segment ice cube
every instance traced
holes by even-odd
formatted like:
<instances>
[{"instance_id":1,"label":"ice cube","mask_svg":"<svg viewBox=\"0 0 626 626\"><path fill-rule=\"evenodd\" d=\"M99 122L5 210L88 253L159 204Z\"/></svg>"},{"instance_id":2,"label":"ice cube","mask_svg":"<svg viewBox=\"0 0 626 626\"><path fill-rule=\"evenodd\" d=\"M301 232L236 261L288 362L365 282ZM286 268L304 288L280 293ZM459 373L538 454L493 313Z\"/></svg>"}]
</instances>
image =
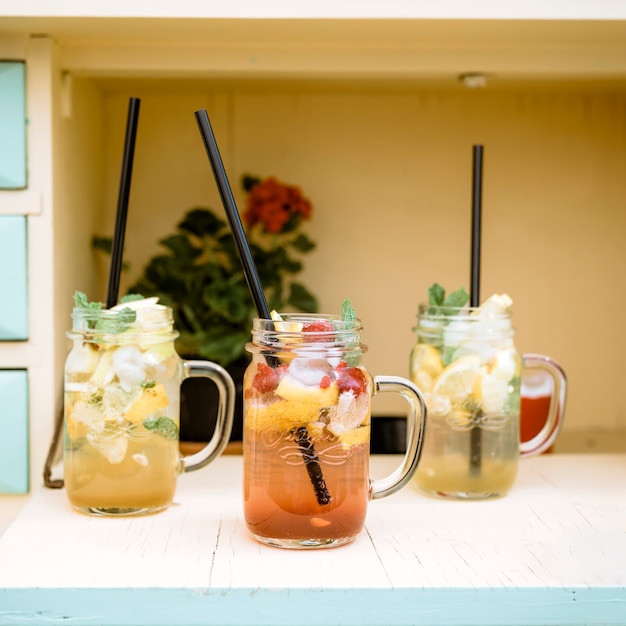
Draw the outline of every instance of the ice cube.
<instances>
[{"instance_id":1,"label":"ice cube","mask_svg":"<svg viewBox=\"0 0 626 626\"><path fill-rule=\"evenodd\" d=\"M317 359L295 358L290 364L288 370L289 375L299 382L306 386L319 386L322 379L326 376L333 378L333 370L331 365L326 359Z\"/></svg>"},{"instance_id":2,"label":"ice cube","mask_svg":"<svg viewBox=\"0 0 626 626\"><path fill-rule=\"evenodd\" d=\"M112 357L114 371L117 376L121 386L125 391L129 391L145 380L145 365L142 351L135 344L128 344L118 348L114 353Z\"/></svg>"},{"instance_id":3,"label":"ice cube","mask_svg":"<svg viewBox=\"0 0 626 626\"><path fill-rule=\"evenodd\" d=\"M128 446L128 441L124 436L102 437L87 433L87 439L92 447L94 448L105 458L112 464L119 464L125 457Z\"/></svg>"},{"instance_id":4,"label":"ice cube","mask_svg":"<svg viewBox=\"0 0 626 626\"><path fill-rule=\"evenodd\" d=\"M369 398L368 394L359 394L358 398L351 390L340 394L337 402L336 409L331 415L330 422L327 428L332 433L337 436L353 429L362 424L368 418L369 404Z\"/></svg>"},{"instance_id":5,"label":"ice cube","mask_svg":"<svg viewBox=\"0 0 626 626\"><path fill-rule=\"evenodd\" d=\"M507 382L511 380L518 372L519 366L519 362L516 350L513 347L496 351L493 357L490 371L491 375L500 380Z\"/></svg>"},{"instance_id":6,"label":"ice cube","mask_svg":"<svg viewBox=\"0 0 626 626\"><path fill-rule=\"evenodd\" d=\"M502 411L509 395L509 390L508 381L497 378L490 374L486 374L479 380L477 392L477 395L482 407L483 412L489 414L494 413L498 413Z\"/></svg>"},{"instance_id":7,"label":"ice cube","mask_svg":"<svg viewBox=\"0 0 626 626\"><path fill-rule=\"evenodd\" d=\"M90 375L95 371L99 361L98 349L94 344L86 342L76 341L66 360L66 373L71 374L86 374Z\"/></svg>"},{"instance_id":8,"label":"ice cube","mask_svg":"<svg viewBox=\"0 0 626 626\"><path fill-rule=\"evenodd\" d=\"M99 434L103 432L105 424L103 414L96 404L80 400L74 404L71 413L72 418L75 422L84 426L86 430Z\"/></svg>"}]
</instances>

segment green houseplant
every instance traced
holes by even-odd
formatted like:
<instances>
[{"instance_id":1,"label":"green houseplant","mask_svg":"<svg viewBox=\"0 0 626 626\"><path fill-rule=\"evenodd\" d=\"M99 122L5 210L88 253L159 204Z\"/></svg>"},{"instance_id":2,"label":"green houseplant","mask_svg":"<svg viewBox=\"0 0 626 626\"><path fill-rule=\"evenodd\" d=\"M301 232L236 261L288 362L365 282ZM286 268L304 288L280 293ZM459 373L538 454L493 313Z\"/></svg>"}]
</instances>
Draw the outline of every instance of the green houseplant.
<instances>
[{"instance_id":1,"label":"green houseplant","mask_svg":"<svg viewBox=\"0 0 626 626\"><path fill-rule=\"evenodd\" d=\"M127 292L159 297L160 302L173 308L176 329L181 333L177 343L178 353L187 358L201 358L214 361L229 369L239 389L248 358L245 350L256 311L245 278L231 231L226 221L209 208L195 207L186 213L174 232L158 241L165 250L151 259ZM312 216L312 205L299 188L270 177L263 179L247 175L242 178L243 189L247 192L242 219L250 247L270 309L316 312L318 308L317 298L297 278L303 267L301 257L315 248L315 243L301 230L303 222ZM94 247L110 252L111 239L94 237ZM239 400L236 418L240 418L241 408ZM239 435L236 426L233 438Z\"/></svg>"}]
</instances>

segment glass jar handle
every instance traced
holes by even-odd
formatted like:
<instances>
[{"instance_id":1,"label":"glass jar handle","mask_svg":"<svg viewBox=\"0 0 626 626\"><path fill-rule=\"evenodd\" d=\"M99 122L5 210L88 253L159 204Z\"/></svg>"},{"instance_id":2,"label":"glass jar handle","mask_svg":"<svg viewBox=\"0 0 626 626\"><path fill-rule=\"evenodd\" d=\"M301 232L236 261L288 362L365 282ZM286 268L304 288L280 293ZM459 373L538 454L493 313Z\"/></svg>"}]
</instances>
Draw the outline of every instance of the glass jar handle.
<instances>
[{"instance_id":1,"label":"glass jar handle","mask_svg":"<svg viewBox=\"0 0 626 626\"><path fill-rule=\"evenodd\" d=\"M390 474L382 479L370 480L370 499L379 499L392 494L401 488L412 478L416 471L421 457L427 418L427 412L426 403L420 390L412 383L405 378L394 376L375 376L373 380L374 384L374 390L373 395L383 392L397 392L409 403L409 411L406 417L407 423L407 435L408 439L406 452L401 464Z\"/></svg>"},{"instance_id":2,"label":"glass jar handle","mask_svg":"<svg viewBox=\"0 0 626 626\"><path fill-rule=\"evenodd\" d=\"M538 455L550 448L556 439L560 430L565 410L566 394L567 385L564 371L558 363L545 355L537 354L524 354L522 356L524 368L542 370L549 374L554 383L547 420L540 432L534 437L528 441L520 443L520 454L522 458Z\"/></svg>"},{"instance_id":3,"label":"glass jar handle","mask_svg":"<svg viewBox=\"0 0 626 626\"><path fill-rule=\"evenodd\" d=\"M213 460L220 455L228 443L231 434L233 422L235 397L235 386L231 377L225 369L213 362L200 360L183 361L184 378L195 377L203 377L208 378L214 382L218 389L218 406L215 430L209 442L196 453L182 457L182 472L190 472L199 469L207 465Z\"/></svg>"}]
</instances>

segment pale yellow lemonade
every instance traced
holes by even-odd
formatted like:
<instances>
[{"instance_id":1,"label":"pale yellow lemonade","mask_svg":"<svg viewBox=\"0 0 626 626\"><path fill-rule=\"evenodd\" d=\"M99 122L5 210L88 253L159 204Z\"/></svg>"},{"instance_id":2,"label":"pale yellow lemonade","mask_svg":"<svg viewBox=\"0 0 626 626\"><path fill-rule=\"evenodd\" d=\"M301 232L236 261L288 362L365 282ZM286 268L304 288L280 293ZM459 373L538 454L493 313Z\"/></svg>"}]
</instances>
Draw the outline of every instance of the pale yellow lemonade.
<instances>
[{"instance_id":1,"label":"pale yellow lemonade","mask_svg":"<svg viewBox=\"0 0 626 626\"><path fill-rule=\"evenodd\" d=\"M64 469L65 487L69 501L76 509L95 514L138 514L157 511L167 507L172 501L181 467L178 440L180 389L182 362L175 350L171 314L167 308L157 304L155 297L126 303L94 315L80 309L74 309L74 330L69 333L73 346L66 363L65 386L65 428ZM127 316L114 317L125 308Z\"/></svg>"},{"instance_id":2,"label":"pale yellow lemonade","mask_svg":"<svg viewBox=\"0 0 626 626\"><path fill-rule=\"evenodd\" d=\"M512 302L508 295L493 295L478 308L448 316L424 313L418 320L418 341L411 354L410 378L424 393L428 408L429 422L420 463L414 480L419 489L430 494L462 498L482 498L502 495L510 489L516 478L519 456L519 431L521 359L513 344L513 333L509 312Z\"/></svg>"}]
</instances>

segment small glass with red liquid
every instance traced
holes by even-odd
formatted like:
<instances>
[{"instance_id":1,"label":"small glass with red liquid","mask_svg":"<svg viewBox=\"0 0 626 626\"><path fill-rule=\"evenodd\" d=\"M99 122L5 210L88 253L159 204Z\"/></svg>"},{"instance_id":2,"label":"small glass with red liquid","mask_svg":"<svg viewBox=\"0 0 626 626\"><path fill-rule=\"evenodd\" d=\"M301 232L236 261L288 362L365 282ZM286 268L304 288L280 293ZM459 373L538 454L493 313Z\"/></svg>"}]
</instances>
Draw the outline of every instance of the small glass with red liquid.
<instances>
[{"instance_id":1,"label":"small glass with red liquid","mask_svg":"<svg viewBox=\"0 0 626 626\"><path fill-rule=\"evenodd\" d=\"M539 436L549 419L551 407L555 401L555 390L554 377L543 369L526 368L522 372L520 394L520 441L522 446L531 446L533 441ZM555 424L546 442L542 446L541 452L549 453L553 451L553 445L559 430ZM558 402L557 409L560 413L562 403ZM556 425L561 425L559 419Z\"/></svg>"}]
</instances>

